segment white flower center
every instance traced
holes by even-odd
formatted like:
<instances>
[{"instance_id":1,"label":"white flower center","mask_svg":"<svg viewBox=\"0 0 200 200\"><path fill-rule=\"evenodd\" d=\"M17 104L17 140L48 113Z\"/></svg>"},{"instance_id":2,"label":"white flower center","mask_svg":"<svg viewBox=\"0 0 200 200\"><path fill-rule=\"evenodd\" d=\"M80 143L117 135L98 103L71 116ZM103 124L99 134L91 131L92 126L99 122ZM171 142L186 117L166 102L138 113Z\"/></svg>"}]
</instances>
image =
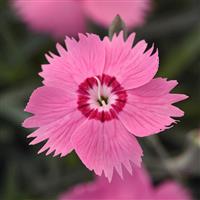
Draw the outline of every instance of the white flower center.
<instances>
[{"instance_id":1,"label":"white flower center","mask_svg":"<svg viewBox=\"0 0 200 200\"><path fill-rule=\"evenodd\" d=\"M94 79L95 78L97 82L97 86L95 85L94 84L93 88L89 90L90 98L89 102L91 110L92 109L98 109L100 111L108 111L113 103L115 103L115 101L117 97L113 92L112 94L112 88L104 84L102 85L99 79L95 75Z\"/></svg>"}]
</instances>

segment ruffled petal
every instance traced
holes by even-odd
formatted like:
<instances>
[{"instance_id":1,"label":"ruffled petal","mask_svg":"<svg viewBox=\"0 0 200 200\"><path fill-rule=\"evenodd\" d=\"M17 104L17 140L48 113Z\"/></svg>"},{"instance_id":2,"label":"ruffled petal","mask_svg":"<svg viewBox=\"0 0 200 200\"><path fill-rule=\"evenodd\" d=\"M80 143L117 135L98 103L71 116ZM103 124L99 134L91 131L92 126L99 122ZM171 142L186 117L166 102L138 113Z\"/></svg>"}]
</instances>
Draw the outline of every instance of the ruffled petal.
<instances>
[{"instance_id":1,"label":"ruffled petal","mask_svg":"<svg viewBox=\"0 0 200 200\"><path fill-rule=\"evenodd\" d=\"M46 54L46 58L49 63L50 64L43 64L42 67L42 72L39 73L39 74L43 79L44 77L43 84L49 87L53 87L58 88L64 90L69 93L76 93L76 91L78 88L78 82L76 82L72 75L73 72L70 67L68 61L68 54L66 49L59 44L56 45L59 55L56 55L50 52L49 54Z\"/></svg>"},{"instance_id":2,"label":"ruffled petal","mask_svg":"<svg viewBox=\"0 0 200 200\"><path fill-rule=\"evenodd\" d=\"M117 170L118 174L122 177L122 170L121 165L124 165L131 174L132 168L130 162L136 165L140 166L141 158L142 154L142 150L135 137L128 133L124 127L119 120L114 120L103 123L99 121L95 120L88 120L73 134L72 139L72 143L75 150L83 162L90 170L94 170L97 175L101 175L103 171L106 177L111 181L114 168Z\"/></svg>"},{"instance_id":3,"label":"ruffled petal","mask_svg":"<svg viewBox=\"0 0 200 200\"><path fill-rule=\"evenodd\" d=\"M55 88L43 86L35 90L31 96L29 101L25 109L25 111L33 114L35 115L28 118L24 121L23 126L27 128L34 128L49 124L50 123L59 119L76 110L76 100L75 96L57 88Z\"/></svg>"},{"instance_id":4,"label":"ruffled petal","mask_svg":"<svg viewBox=\"0 0 200 200\"><path fill-rule=\"evenodd\" d=\"M66 38L65 42L68 50L68 61L70 70L74 73L72 75L76 81L80 83L89 77L93 77L95 76L102 75L104 67L105 59L105 49L104 44L97 35L88 33L87 35L81 34L79 34L79 41L74 40L67 37Z\"/></svg>"},{"instance_id":5,"label":"ruffled petal","mask_svg":"<svg viewBox=\"0 0 200 200\"><path fill-rule=\"evenodd\" d=\"M128 100L122 112L120 112L118 116L121 121L128 130L135 135L141 137L151 135L162 131L166 129L171 125L176 122L172 117L180 117L184 115L184 112L179 109L172 104L187 98L187 96L182 94L173 94L168 92L177 85L177 81L168 81L162 78L156 78L151 81L147 84L143 86L136 89L128 90L127 92L128 96Z\"/></svg>"},{"instance_id":6,"label":"ruffled petal","mask_svg":"<svg viewBox=\"0 0 200 200\"><path fill-rule=\"evenodd\" d=\"M48 155L53 152L54 152L54 156L61 154L61 156L65 156L73 150L73 147L71 143L71 137L77 127L79 127L83 122L85 120L80 112L74 112L67 115L63 118L59 120L53 122L38 129L27 137L31 138L29 137L34 137L34 138L30 144L32 145L37 144L43 141L48 140L44 146L42 147L38 153L41 153L47 150L48 150L46 154L47 155Z\"/></svg>"},{"instance_id":7,"label":"ruffled petal","mask_svg":"<svg viewBox=\"0 0 200 200\"><path fill-rule=\"evenodd\" d=\"M112 42L106 36L103 41L105 45L106 51L106 60L105 64L104 73L114 76L125 89L131 89L139 87L149 82L155 75L158 69L159 61L158 54L158 50L152 55L153 47L145 52L148 44L144 41L139 41L132 49L132 45L135 34L133 33L124 43L122 31L118 36L113 37Z\"/></svg>"}]
</instances>

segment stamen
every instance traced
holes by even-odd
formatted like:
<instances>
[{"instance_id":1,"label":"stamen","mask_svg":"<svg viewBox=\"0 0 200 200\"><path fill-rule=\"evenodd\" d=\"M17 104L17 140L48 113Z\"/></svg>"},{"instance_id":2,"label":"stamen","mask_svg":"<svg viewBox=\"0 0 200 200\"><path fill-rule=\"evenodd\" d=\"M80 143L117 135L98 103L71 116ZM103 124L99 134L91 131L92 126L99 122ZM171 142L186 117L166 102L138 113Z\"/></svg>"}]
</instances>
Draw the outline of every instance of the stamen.
<instances>
[{"instance_id":1,"label":"stamen","mask_svg":"<svg viewBox=\"0 0 200 200\"><path fill-rule=\"evenodd\" d=\"M101 102L103 106L106 106L106 104L104 100L101 101Z\"/></svg>"},{"instance_id":2,"label":"stamen","mask_svg":"<svg viewBox=\"0 0 200 200\"><path fill-rule=\"evenodd\" d=\"M101 83L99 79L95 76L94 78L96 79L98 87L97 90L98 99L102 102L103 105L103 103L101 99ZM105 102L104 101L104 103L105 103Z\"/></svg>"},{"instance_id":3,"label":"stamen","mask_svg":"<svg viewBox=\"0 0 200 200\"><path fill-rule=\"evenodd\" d=\"M106 103L104 99L102 98L101 93L101 83L98 77L97 76L93 77L96 79L98 87L97 90L98 102L99 102L101 106L106 106Z\"/></svg>"}]
</instances>

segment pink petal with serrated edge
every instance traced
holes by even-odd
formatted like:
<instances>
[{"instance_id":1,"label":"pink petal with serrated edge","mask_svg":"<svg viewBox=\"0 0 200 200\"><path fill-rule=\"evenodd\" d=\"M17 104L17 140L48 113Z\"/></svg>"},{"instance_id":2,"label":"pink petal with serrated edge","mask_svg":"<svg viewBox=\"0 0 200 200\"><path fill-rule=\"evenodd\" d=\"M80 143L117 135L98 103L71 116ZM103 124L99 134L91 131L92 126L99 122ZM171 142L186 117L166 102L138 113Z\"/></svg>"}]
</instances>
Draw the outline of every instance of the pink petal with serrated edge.
<instances>
[{"instance_id":1,"label":"pink petal with serrated edge","mask_svg":"<svg viewBox=\"0 0 200 200\"><path fill-rule=\"evenodd\" d=\"M120 112L118 117L128 130L135 135L141 137L150 135L155 134L162 131L166 129L176 121L171 117L178 117L183 116L184 112L170 104L186 99L187 97L186 95L169 93L172 88L177 84L173 81L168 81L165 79L160 78L156 78L151 81L145 85L136 89L129 90L127 91L128 97L128 101L124 108L123 112Z\"/></svg>"},{"instance_id":2,"label":"pink petal with serrated edge","mask_svg":"<svg viewBox=\"0 0 200 200\"><path fill-rule=\"evenodd\" d=\"M135 138L130 134L127 131L118 120L114 120L109 122L101 123L100 121L92 120L88 120L73 134L72 139L72 143L77 154L78 154L82 161L90 170L94 170L96 174L101 175L103 171L105 175L111 181L114 168L118 171L118 173L122 175L121 169L121 165L125 165L126 168L129 169L130 162L140 166L141 161L142 151L140 146ZM129 163L128 166L125 164Z\"/></svg>"},{"instance_id":3,"label":"pink petal with serrated edge","mask_svg":"<svg viewBox=\"0 0 200 200\"><path fill-rule=\"evenodd\" d=\"M64 156L66 155L73 150L73 147L71 143L71 137L74 132L76 129L78 127L83 123L85 119L83 117L80 113L76 111L68 115L61 119L51 123L38 129L27 137L34 137L34 138L30 144L36 144L41 142L47 140L46 144L42 147L38 153L42 153L48 149L48 150L46 154L47 155L55 151L54 156L59 155Z\"/></svg>"},{"instance_id":4,"label":"pink petal with serrated edge","mask_svg":"<svg viewBox=\"0 0 200 200\"><path fill-rule=\"evenodd\" d=\"M103 41L105 43L106 53L106 58L104 72L106 74L110 74L116 77L117 79L122 85L126 89L130 89L139 87L149 82L155 75L158 69L159 62L158 53L157 51L152 55L153 48L152 48L146 52L144 52L147 47L147 42L143 41L138 42L132 49L133 38L134 40L134 32L132 37L125 42L124 43L122 31L118 37L113 37L111 42L106 36Z\"/></svg>"},{"instance_id":5,"label":"pink petal with serrated edge","mask_svg":"<svg viewBox=\"0 0 200 200\"><path fill-rule=\"evenodd\" d=\"M85 78L100 75L103 73L104 66L105 60L105 48L103 43L97 35L93 34L89 34L85 35L83 34L79 34L79 42L76 41L67 37L66 38L65 42L69 53L69 59L68 61L71 72L73 72L72 76L73 76L76 81L80 83L80 82L84 81Z\"/></svg>"},{"instance_id":6,"label":"pink petal with serrated edge","mask_svg":"<svg viewBox=\"0 0 200 200\"><path fill-rule=\"evenodd\" d=\"M50 123L65 116L69 113L74 112L76 109L76 104L75 97L72 95L67 94L65 91L58 89L50 87L43 86L35 90L31 96L29 102L24 110L33 114L35 115L25 120L23 124L24 127L31 128L39 127Z\"/></svg>"}]
</instances>

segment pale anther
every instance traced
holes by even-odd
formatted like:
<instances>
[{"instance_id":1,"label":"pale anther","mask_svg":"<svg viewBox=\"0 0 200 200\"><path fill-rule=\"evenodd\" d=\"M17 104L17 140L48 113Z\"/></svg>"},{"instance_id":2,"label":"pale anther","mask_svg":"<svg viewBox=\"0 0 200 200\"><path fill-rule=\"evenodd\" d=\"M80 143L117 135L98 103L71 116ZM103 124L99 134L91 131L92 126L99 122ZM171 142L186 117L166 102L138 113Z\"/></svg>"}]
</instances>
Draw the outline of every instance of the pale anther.
<instances>
[{"instance_id":1,"label":"pale anther","mask_svg":"<svg viewBox=\"0 0 200 200\"><path fill-rule=\"evenodd\" d=\"M97 76L93 77L96 79L97 83L97 92L98 100L101 101L102 105L105 106L106 104L106 103L101 97L101 83L98 77Z\"/></svg>"}]
</instances>

